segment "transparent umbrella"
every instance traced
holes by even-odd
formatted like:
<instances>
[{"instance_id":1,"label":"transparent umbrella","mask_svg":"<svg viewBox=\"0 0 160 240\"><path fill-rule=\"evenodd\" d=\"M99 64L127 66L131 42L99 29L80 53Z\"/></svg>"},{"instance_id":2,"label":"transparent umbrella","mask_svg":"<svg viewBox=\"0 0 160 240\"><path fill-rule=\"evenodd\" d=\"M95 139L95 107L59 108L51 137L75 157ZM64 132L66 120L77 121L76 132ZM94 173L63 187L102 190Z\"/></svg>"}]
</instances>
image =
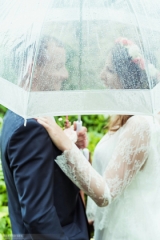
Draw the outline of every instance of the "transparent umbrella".
<instances>
[{"instance_id":1,"label":"transparent umbrella","mask_svg":"<svg viewBox=\"0 0 160 240\"><path fill-rule=\"evenodd\" d=\"M160 3L156 0L116 0L112 1L96 0L29 0L25 1L17 0L6 0L1 3L0 18L0 103L20 115L26 119L39 115L49 115L98 114L138 114L153 115L160 111L160 47Z\"/></svg>"}]
</instances>

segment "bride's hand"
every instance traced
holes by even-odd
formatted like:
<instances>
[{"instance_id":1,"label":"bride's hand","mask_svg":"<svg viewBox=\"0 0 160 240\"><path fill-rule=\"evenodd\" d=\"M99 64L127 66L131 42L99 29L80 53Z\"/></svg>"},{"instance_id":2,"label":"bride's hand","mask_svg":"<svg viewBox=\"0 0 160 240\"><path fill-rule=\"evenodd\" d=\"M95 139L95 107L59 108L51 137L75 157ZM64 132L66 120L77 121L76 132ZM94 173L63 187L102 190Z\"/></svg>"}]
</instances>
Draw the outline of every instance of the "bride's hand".
<instances>
[{"instance_id":1,"label":"bride's hand","mask_svg":"<svg viewBox=\"0 0 160 240\"><path fill-rule=\"evenodd\" d=\"M54 118L48 117L39 117L38 119L37 117L37 122L41 124L47 131L49 135L53 142L57 147L59 149L62 151L69 150L72 148L72 143L71 141L66 135L63 131L56 123L53 119Z\"/></svg>"},{"instance_id":2,"label":"bride's hand","mask_svg":"<svg viewBox=\"0 0 160 240\"><path fill-rule=\"evenodd\" d=\"M88 145L87 129L87 128L82 126L81 130L77 133L77 140L75 144L76 144L78 148L83 149L87 147ZM77 127L76 122L74 122L74 129L76 132Z\"/></svg>"}]
</instances>

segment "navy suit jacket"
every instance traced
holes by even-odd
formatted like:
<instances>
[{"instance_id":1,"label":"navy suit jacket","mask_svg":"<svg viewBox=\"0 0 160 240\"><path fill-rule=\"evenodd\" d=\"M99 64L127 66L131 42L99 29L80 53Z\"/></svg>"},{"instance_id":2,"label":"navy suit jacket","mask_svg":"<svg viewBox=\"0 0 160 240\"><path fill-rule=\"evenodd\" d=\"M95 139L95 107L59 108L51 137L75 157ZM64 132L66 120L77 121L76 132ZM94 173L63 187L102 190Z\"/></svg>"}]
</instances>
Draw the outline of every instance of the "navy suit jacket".
<instances>
[{"instance_id":1,"label":"navy suit jacket","mask_svg":"<svg viewBox=\"0 0 160 240\"><path fill-rule=\"evenodd\" d=\"M57 155L62 154L54 145L45 129L33 119L28 119L26 128L24 125L24 119L9 110L5 117L1 137L1 153L2 165L8 194L9 210L13 234L13 239L24 239L28 240L35 239L70 240L68 239L81 240L88 240L89 238L87 221L83 204L79 193L79 189L69 180L54 161Z\"/></svg>"}]
</instances>

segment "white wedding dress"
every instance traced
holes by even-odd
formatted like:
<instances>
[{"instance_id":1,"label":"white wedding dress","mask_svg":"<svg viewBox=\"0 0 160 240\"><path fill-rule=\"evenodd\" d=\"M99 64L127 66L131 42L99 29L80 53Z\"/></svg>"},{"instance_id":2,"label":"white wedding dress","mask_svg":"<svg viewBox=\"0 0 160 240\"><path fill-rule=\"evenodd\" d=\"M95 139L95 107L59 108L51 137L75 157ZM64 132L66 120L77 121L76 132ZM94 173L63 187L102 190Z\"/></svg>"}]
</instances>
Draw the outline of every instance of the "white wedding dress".
<instances>
[{"instance_id":1,"label":"white wedding dress","mask_svg":"<svg viewBox=\"0 0 160 240\"><path fill-rule=\"evenodd\" d=\"M86 160L77 147L73 144L72 149L64 152L61 156L57 157L56 162L68 177L81 189L93 199L96 204L89 200L87 209L88 217L95 221L95 240L160 240L160 126L158 120L151 117L133 116L128 120L124 126L114 133L109 133L104 136L97 146L95 152L94 166L96 170L91 167L90 163Z\"/></svg>"}]
</instances>

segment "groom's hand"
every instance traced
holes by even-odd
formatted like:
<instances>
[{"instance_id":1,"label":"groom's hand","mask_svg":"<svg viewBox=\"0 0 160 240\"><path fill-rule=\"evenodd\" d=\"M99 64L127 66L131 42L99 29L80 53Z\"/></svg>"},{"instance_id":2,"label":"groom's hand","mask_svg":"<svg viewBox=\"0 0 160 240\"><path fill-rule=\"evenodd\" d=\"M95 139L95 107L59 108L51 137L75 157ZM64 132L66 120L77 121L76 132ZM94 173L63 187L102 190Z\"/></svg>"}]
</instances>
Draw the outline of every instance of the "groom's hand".
<instances>
[{"instance_id":1,"label":"groom's hand","mask_svg":"<svg viewBox=\"0 0 160 240\"><path fill-rule=\"evenodd\" d=\"M77 133L77 142L74 144L76 144L78 148L83 149L87 147L88 145L87 129L86 127L82 127L80 131L78 132ZM74 129L76 132L77 125L76 127L76 122L74 122L73 126L74 124Z\"/></svg>"}]
</instances>

